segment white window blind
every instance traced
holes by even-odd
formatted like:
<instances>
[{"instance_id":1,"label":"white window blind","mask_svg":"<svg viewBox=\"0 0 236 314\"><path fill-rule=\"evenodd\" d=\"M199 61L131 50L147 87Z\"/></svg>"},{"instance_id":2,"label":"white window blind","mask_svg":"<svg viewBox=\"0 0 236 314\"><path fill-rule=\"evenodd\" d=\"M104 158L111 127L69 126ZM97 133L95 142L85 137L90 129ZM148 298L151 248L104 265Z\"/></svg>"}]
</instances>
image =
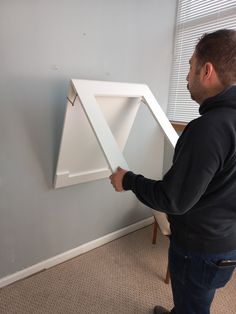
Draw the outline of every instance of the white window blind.
<instances>
[{"instance_id":1,"label":"white window blind","mask_svg":"<svg viewBox=\"0 0 236 314\"><path fill-rule=\"evenodd\" d=\"M191 57L198 39L205 33L212 32L218 29L225 28L236 29L236 0L179 0L178 3L176 28L174 52L172 64L172 71L170 83L170 88L168 104L168 116L171 121L184 122L188 122L199 116L199 105L191 99L188 91L186 78L189 68L189 60Z\"/></svg>"}]
</instances>

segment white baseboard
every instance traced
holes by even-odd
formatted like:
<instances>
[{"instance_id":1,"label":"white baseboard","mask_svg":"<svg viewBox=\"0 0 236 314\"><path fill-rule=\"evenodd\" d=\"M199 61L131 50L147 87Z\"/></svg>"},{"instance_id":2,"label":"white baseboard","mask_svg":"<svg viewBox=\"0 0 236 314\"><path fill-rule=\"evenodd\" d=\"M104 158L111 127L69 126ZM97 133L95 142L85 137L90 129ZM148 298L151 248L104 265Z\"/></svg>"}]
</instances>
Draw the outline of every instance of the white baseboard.
<instances>
[{"instance_id":1,"label":"white baseboard","mask_svg":"<svg viewBox=\"0 0 236 314\"><path fill-rule=\"evenodd\" d=\"M65 252L29 267L0 279L0 288L27 277L32 275L38 272L49 268L53 266L57 265L70 259L80 255L93 249L101 246L112 241L130 233L137 230L147 226L153 223L155 218L150 217L146 219L106 235L102 237Z\"/></svg>"}]
</instances>

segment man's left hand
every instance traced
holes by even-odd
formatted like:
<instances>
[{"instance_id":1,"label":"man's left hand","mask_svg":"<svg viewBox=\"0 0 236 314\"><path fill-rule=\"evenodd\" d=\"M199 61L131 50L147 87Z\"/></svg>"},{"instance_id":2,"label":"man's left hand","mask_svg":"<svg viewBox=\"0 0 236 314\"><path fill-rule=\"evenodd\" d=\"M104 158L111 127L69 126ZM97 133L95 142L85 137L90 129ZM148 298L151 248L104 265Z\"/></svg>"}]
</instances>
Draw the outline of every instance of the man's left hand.
<instances>
[{"instance_id":1,"label":"man's left hand","mask_svg":"<svg viewBox=\"0 0 236 314\"><path fill-rule=\"evenodd\" d=\"M123 168L118 167L115 173L114 173L109 177L112 185L113 185L113 186L115 190L115 191L120 192L124 191L122 183L123 179L124 176L127 171L128 170L121 169Z\"/></svg>"}]
</instances>

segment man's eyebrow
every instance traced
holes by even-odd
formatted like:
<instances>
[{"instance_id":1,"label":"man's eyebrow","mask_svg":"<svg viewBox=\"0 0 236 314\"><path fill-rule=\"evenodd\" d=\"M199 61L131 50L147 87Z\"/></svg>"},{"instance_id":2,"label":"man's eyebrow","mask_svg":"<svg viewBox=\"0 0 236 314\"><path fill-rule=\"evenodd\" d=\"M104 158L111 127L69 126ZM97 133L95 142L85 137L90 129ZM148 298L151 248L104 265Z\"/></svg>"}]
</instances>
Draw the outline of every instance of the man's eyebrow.
<instances>
[{"instance_id":1,"label":"man's eyebrow","mask_svg":"<svg viewBox=\"0 0 236 314\"><path fill-rule=\"evenodd\" d=\"M190 66L192 61L190 58L189 61Z\"/></svg>"}]
</instances>

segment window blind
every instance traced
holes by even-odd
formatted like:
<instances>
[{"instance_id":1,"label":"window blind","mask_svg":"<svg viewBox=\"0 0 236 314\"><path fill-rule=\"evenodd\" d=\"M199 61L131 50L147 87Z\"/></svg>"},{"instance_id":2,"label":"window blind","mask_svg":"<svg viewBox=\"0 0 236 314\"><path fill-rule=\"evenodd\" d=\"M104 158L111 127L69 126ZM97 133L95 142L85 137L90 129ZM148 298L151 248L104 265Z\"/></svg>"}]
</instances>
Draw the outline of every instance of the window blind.
<instances>
[{"instance_id":1,"label":"window blind","mask_svg":"<svg viewBox=\"0 0 236 314\"><path fill-rule=\"evenodd\" d=\"M223 28L236 29L236 0L179 0L178 3L174 50L170 83L170 88L168 100L168 117L171 121L184 122L188 122L199 116L199 105L191 99L187 86L186 78L189 70L189 60L191 57L198 39L205 33L211 32Z\"/></svg>"}]
</instances>

